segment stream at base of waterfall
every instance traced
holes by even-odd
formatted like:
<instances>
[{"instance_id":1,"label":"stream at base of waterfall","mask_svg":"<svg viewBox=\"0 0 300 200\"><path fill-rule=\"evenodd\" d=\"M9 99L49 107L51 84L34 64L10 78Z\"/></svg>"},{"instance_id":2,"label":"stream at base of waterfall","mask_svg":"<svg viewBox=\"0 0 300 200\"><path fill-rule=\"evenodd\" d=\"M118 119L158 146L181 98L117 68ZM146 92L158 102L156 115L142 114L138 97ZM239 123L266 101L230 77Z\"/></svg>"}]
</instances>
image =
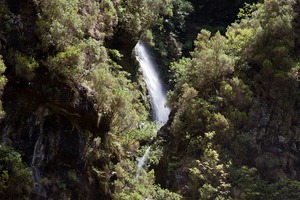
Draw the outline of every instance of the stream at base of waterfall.
<instances>
[{"instance_id":1,"label":"stream at base of waterfall","mask_svg":"<svg viewBox=\"0 0 300 200\"><path fill-rule=\"evenodd\" d=\"M170 109L166 105L167 100L166 97L166 93L167 91L163 84L163 82L160 76L158 68L147 46L143 41L139 41L135 47L135 54L141 68L143 76L145 82L150 96L150 100L152 109L152 118L157 124L161 126L167 122L170 113ZM146 166L148 156L150 153L150 147L148 147L143 156L143 157L138 159L138 162L136 180L138 181L142 168Z\"/></svg>"}]
</instances>

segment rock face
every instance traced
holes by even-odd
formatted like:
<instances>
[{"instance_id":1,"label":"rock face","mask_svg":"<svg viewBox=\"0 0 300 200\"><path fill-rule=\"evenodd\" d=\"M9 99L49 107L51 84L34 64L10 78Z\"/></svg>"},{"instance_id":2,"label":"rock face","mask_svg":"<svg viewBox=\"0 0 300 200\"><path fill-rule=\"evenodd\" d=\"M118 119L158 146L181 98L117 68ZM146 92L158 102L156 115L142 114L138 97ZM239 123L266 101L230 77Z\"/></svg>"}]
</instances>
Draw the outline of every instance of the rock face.
<instances>
[{"instance_id":1,"label":"rock face","mask_svg":"<svg viewBox=\"0 0 300 200\"><path fill-rule=\"evenodd\" d=\"M271 105L266 103L260 103L250 109L249 113L250 120L251 122L250 129L251 131L246 134L252 135L255 142L256 152L252 160L252 164L270 181L281 181L287 179L294 179L298 180L300 177L300 172L296 169L299 162L299 98L294 99L294 100L294 105L289 109L283 109L275 105ZM261 99L260 102L264 102Z\"/></svg>"},{"instance_id":2,"label":"rock face","mask_svg":"<svg viewBox=\"0 0 300 200\"><path fill-rule=\"evenodd\" d=\"M138 79L137 74L138 70L136 61L135 57L133 53L133 50L138 41L137 39L130 39L133 37L127 33L121 30L117 30L113 38L106 40L106 46L107 46L112 49L116 49L122 54L122 58L116 61L119 65L123 67L123 69L130 73L131 75L132 80L136 81Z\"/></svg>"},{"instance_id":3,"label":"rock face","mask_svg":"<svg viewBox=\"0 0 300 200\"><path fill-rule=\"evenodd\" d=\"M68 198L77 199L110 199L109 194L106 193L100 179L98 170L91 170L92 165L99 167L99 172L102 168L101 161L106 162L111 158L103 158L103 160L97 155L103 147L99 143L105 140L105 134L109 131L110 119L104 115L100 120L94 107L94 100L92 92L84 86L65 81L62 77L48 77L49 73L40 70L40 74L26 86L21 83L15 83L14 77L11 77L4 90L4 108L6 115L3 120L2 127L3 134L0 139L20 152L23 152L24 160L30 167L34 183L33 192L33 199L47 198L62 199ZM98 164L95 163L97 159Z\"/></svg>"}]
</instances>

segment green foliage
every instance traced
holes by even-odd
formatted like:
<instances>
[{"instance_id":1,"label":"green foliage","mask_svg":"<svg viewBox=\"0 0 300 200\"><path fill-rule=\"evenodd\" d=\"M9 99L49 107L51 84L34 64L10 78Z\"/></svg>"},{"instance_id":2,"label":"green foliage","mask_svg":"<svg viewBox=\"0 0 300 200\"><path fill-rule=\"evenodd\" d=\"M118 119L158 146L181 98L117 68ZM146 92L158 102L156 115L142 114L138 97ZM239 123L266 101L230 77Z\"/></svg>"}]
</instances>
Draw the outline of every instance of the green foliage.
<instances>
[{"instance_id":1,"label":"green foliage","mask_svg":"<svg viewBox=\"0 0 300 200\"><path fill-rule=\"evenodd\" d=\"M112 128L112 132L120 134L130 131L138 126L141 122L146 120L146 112L144 107L138 99L140 94L135 88L135 86L127 79L127 75L125 72L115 71L115 74L111 73L109 68L103 63L101 64L105 66L100 66L93 71L93 87L97 93L98 102L99 110L102 114L109 115L113 118L111 124Z\"/></svg>"},{"instance_id":2,"label":"green foliage","mask_svg":"<svg viewBox=\"0 0 300 200\"><path fill-rule=\"evenodd\" d=\"M1 73L0 80L0 90L4 90L3 89L7 81L7 78L3 75L5 71L6 67L4 63L1 54L0 56L0 75ZM1 119L3 117L5 113L4 113L2 105L2 101L0 101L0 115Z\"/></svg>"},{"instance_id":3,"label":"green foliage","mask_svg":"<svg viewBox=\"0 0 300 200\"><path fill-rule=\"evenodd\" d=\"M186 38L188 34L185 34L190 30L187 30L186 26L188 19L189 14L193 12L193 6L190 1L182 0L172 0L167 9L170 14L164 17L164 21L156 25L153 30L154 36L155 49L162 57L162 62L166 67L169 66L170 62L174 61L180 58L182 55L183 50L187 49L191 50L192 48L194 38L187 40Z\"/></svg>"},{"instance_id":4,"label":"green foliage","mask_svg":"<svg viewBox=\"0 0 300 200\"><path fill-rule=\"evenodd\" d=\"M38 9L39 14L39 18L37 23L40 37L42 45L42 47L47 48L52 46L56 46L59 49L63 50L66 46L73 44L78 38L83 38L83 22L78 14L79 10L79 0L69 0L71 1L63 0L44 1L38 0L34 0L35 5Z\"/></svg>"},{"instance_id":5,"label":"green foliage","mask_svg":"<svg viewBox=\"0 0 300 200\"><path fill-rule=\"evenodd\" d=\"M10 26L9 20L12 14L9 9L6 2L2 2L1 0L0 11L0 24L2 28L1 27L0 36L1 40L0 44L0 48L1 48L5 45L6 37L7 32L5 31L11 29L11 24Z\"/></svg>"},{"instance_id":6,"label":"green foliage","mask_svg":"<svg viewBox=\"0 0 300 200\"><path fill-rule=\"evenodd\" d=\"M140 1L132 0L128 1L122 0L118 1L106 0L99 1L89 0L74 0L70 1L62 0L55 0L47 2L37 0L33 0L37 9L39 18L37 24L42 47L47 49L50 47L55 47L55 49L62 51L66 46L73 45L83 38L86 35L102 41L106 38L112 38L116 27L120 30L124 31L135 39L139 38L145 30L151 29L159 20L161 15L165 15L169 13L170 0L165 0L161 1L155 0L144 0Z\"/></svg>"},{"instance_id":7,"label":"green foliage","mask_svg":"<svg viewBox=\"0 0 300 200\"><path fill-rule=\"evenodd\" d=\"M101 47L101 42L92 38L84 39L79 42L75 44L66 46L64 50L58 52L54 55L48 57L45 63L49 70L55 74L60 74L64 75L70 79L80 81L87 80L89 81L93 79L93 73L98 67L109 72L109 67L106 63L109 61L107 51L102 45Z\"/></svg>"},{"instance_id":8,"label":"green foliage","mask_svg":"<svg viewBox=\"0 0 300 200\"><path fill-rule=\"evenodd\" d=\"M295 15L293 8L295 1L291 0L287 1L275 0L269 0L264 2L264 4L258 4L254 6L246 5L246 11L241 9L241 20L229 27L226 34L229 39L228 41L228 45L232 54L237 56L237 69L242 69L247 70L251 66L258 67L260 74L255 77L256 81L261 81L265 89L268 96L273 99L275 103L284 109L290 108L293 104L296 89L295 77L288 76L294 67L293 57L291 56L293 47L294 47L295 35L293 27L293 20Z\"/></svg>"},{"instance_id":9,"label":"green foliage","mask_svg":"<svg viewBox=\"0 0 300 200\"><path fill-rule=\"evenodd\" d=\"M67 173L68 179L72 182L76 182L78 178L77 179L77 175L76 171L72 170L68 170Z\"/></svg>"},{"instance_id":10,"label":"green foliage","mask_svg":"<svg viewBox=\"0 0 300 200\"><path fill-rule=\"evenodd\" d=\"M284 108L291 108L293 105L294 100L296 96L296 90L295 86L296 86L295 80L291 79L291 78L286 72L280 71L276 71L273 75L271 82L272 85L269 92L270 97L276 100L278 104Z\"/></svg>"},{"instance_id":11,"label":"green foliage","mask_svg":"<svg viewBox=\"0 0 300 200\"><path fill-rule=\"evenodd\" d=\"M239 12L237 16L238 18L238 22L240 22L240 20L244 19L248 19L252 17L252 13L257 10L260 5L261 4L253 4L245 3L244 7L239 9Z\"/></svg>"},{"instance_id":12,"label":"green foliage","mask_svg":"<svg viewBox=\"0 0 300 200\"><path fill-rule=\"evenodd\" d=\"M226 34L229 39L231 48L235 50L236 53L241 53L243 59L245 59L249 62L261 65L266 58L274 64L273 67L278 69L287 70L291 65L289 56L289 51L293 46L294 33L293 32L292 22L294 15L293 7L294 1L292 0L287 1L275 0L269 0L262 4L258 4L255 6L246 5L246 10L250 7L251 13L246 14L241 21L230 26Z\"/></svg>"},{"instance_id":13,"label":"green foliage","mask_svg":"<svg viewBox=\"0 0 300 200\"><path fill-rule=\"evenodd\" d=\"M82 50L79 45L75 46L70 45L65 48L65 51L61 52L58 52L55 56L51 57L49 57L47 61L47 65L48 65L50 70L54 71L68 75L72 75L75 79L74 75L78 74L83 73L84 61L84 56L82 52Z\"/></svg>"},{"instance_id":14,"label":"green foliage","mask_svg":"<svg viewBox=\"0 0 300 200\"><path fill-rule=\"evenodd\" d=\"M258 150L257 135L243 131L249 126L253 116L249 116L249 110L261 96L271 99L272 103L282 109L291 109L295 102L297 80L299 69L292 56L294 44L294 30L292 24L294 16L293 6L296 1L267 0L263 4L247 5L240 13L239 20L227 28L226 37L217 32L213 37L210 32L203 30L199 34L195 43L195 49L191 54L191 58L184 58L171 64L171 69L174 85L174 90L168 94L171 104L175 111L171 124L171 133L174 137L173 148L178 153L184 149L189 153L185 156L181 155L184 160L194 160L190 170L191 187L189 192L196 198L204 199L229 198L230 183L228 178L236 175L233 171L229 174L224 164L232 160L241 178L237 178L240 182L231 181L239 187L233 187L233 195L242 199L270 199L271 192L276 184L269 184L259 179L255 170L237 167L252 162ZM266 153L260 158L268 163L260 169L269 169L280 168L280 161ZM206 133L213 133L213 137L209 141Z\"/></svg>"},{"instance_id":15,"label":"green foliage","mask_svg":"<svg viewBox=\"0 0 300 200\"><path fill-rule=\"evenodd\" d=\"M234 158L235 163L239 164L244 163L248 163L251 158L250 155L252 155L256 153L257 149L256 141L255 140L255 136L251 134L243 133L241 133L236 136L236 137L233 144L231 145L233 146L236 157L237 158ZM247 156L244 155L249 155L249 157Z\"/></svg>"},{"instance_id":16,"label":"green foliage","mask_svg":"<svg viewBox=\"0 0 300 200\"><path fill-rule=\"evenodd\" d=\"M225 116L220 113L214 113L212 119L211 125L210 125L209 129L216 130L222 132L226 132L229 128L229 123L227 119L226 120Z\"/></svg>"},{"instance_id":17,"label":"green foliage","mask_svg":"<svg viewBox=\"0 0 300 200\"><path fill-rule=\"evenodd\" d=\"M119 66L110 59L105 48L91 43L91 46L85 46L83 53L93 56L88 60L89 56L84 55L85 67L86 76L88 80L86 84L95 92L95 97L97 101L96 107L98 111L99 119L98 121L101 121L102 117L108 117L110 120L110 131L105 140L104 147L108 154L116 156L118 160L121 160L123 156L130 156L134 155L139 145L139 141L142 140L147 139L155 135L154 126L147 122L148 115L144 106L141 102L141 94L138 89L137 85L129 80L129 74L121 70L121 67ZM119 52L114 51L117 57Z\"/></svg>"},{"instance_id":18,"label":"green foliage","mask_svg":"<svg viewBox=\"0 0 300 200\"><path fill-rule=\"evenodd\" d=\"M47 1L33 0L38 11L37 29L41 40L41 46L45 51L50 47L55 47L55 49L62 51L68 46L73 45L83 38L84 35L88 35L101 41L106 37L111 37L113 33L113 28L117 23L117 14L113 3L109 0L99 2L91 0L71 0L73 1L59 0Z\"/></svg>"},{"instance_id":19,"label":"green foliage","mask_svg":"<svg viewBox=\"0 0 300 200\"><path fill-rule=\"evenodd\" d=\"M170 17L169 26L174 26L171 28L176 29L171 31L175 32L179 32L177 31L179 30L183 31L185 28L185 19L189 14L190 13L194 11L193 6L191 3L191 2L183 0L173 0L171 6L172 12L172 16Z\"/></svg>"},{"instance_id":20,"label":"green foliage","mask_svg":"<svg viewBox=\"0 0 300 200\"><path fill-rule=\"evenodd\" d=\"M16 57L14 58L15 64L15 71L16 75L24 78L28 80L34 79L35 71L39 66L38 62L32 57L23 55L22 54L17 52L14 56Z\"/></svg>"},{"instance_id":21,"label":"green foliage","mask_svg":"<svg viewBox=\"0 0 300 200\"><path fill-rule=\"evenodd\" d=\"M103 12L103 17L104 19L102 23L101 24L104 28L104 32L106 37L108 37L108 38L113 36L114 27L118 24L118 20L119 20L116 5L113 4L119 3L119 1L103 0L100 3L100 9L102 14ZM96 20L98 20L97 18ZM100 30L101 32L101 29Z\"/></svg>"},{"instance_id":22,"label":"green foliage","mask_svg":"<svg viewBox=\"0 0 300 200\"><path fill-rule=\"evenodd\" d=\"M293 25L295 0L265 0L262 4L252 5L248 4L240 10L239 19L227 29L226 37L217 32L214 36L208 31L202 29L195 42L195 48L190 58L183 58L171 64L171 70L174 90L168 94L174 114L169 128L172 148L171 161L168 166L168 175L172 176L177 172L179 167L185 167L189 177L185 177L191 183L184 183L193 199L230 199L229 189L236 190L235 196L241 199L297 199L299 195L299 182L288 180L272 184L264 182L256 169L242 166L251 162L258 148L255 133L244 133L252 117L249 108L262 97L270 100L270 106L278 106L283 110L289 112L294 105L299 77L299 63L296 63L293 53L296 34ZM180 196L162 188L155 184L154 172L142 170L142 175L136 181L136 164L133 160L137 154L141 154L145 147L140 148L140 142L151 141L156 135L157 127L148 121L148 116L137 84L130 81L129 74L111 60L120 60L122 56L117 50L106 49L104 39L109 44L115 32L124 32L128 40L136 40L140 38L156 44L161 53L170 60L178 59L183 48L190 48L191 43L184 41L181 36L185 29L185 19L193 9L190 1L180 0L100 0L53 0L49 1L33 0L33 23L29 26L24 18L28 16L21 11L11 12L5 1L1 1L0 10L0 22L3 27L0 31L1 51L10 57L5 60L14 69L9 69L8 73L29 81L36 79L39 66L49 69L51 77L58 75L66 80L71 79L89 91L98 112L99 122L104 118L108 120L110 132L102 135L96 133L87 152L87 159L104 166L103 169L89 166L95 175L102 178L106 193L112 192L115 199L181 199ZM27 198L31 185L29 170L22 162L20 154L3 145L0 149L0 189L1 197L12 199ZM37 51L32 53L19 50L17 45L11 47L7 34L14 31L13 27L20 26L21 33L26 35L27 31L22 25L31 27L37 38ZM281 168L281 160L265 152L260 158L264 160L262 169ZM157 164L162 156L162 148L156 148L149 157L150 164ZM4 76L5 66L1 57L0 62L0 86L1 94L6 81ZM75 171L69 170L66 175L70 182L76 183L80 178ZM110 188L108 174L116 175L116 179ZM232 159L234 165L229 175L228 164ZM155 24L159 34L153 34L151 29ZM66 184L60 184L60 190L66 190ZM179 160L189 161L184 166ZM0 116L5 115L1 105ZM111 160L118 163L114 168ZM162 14L166 20L161 19Z\"/></svg>"},{"instance_id":23,"label":"green foliage","mask_svg":"<svg viewBox=\"0 0 300 200\"><path fill-rule=\"evenodd\" d=\"M228 166L223 166L225 165L220 163L218 151L214 150L211 141L216 133L210 132L205 134L205 137L203 142L204 146L204 151L201 160L196 160L193 164L194 167L190 168L190 177L191 181L190 185L192 194L194 199L227 199L229 196L229 190L231 186L227 181L228 174L226 171Z\"/></svg>"},{"instance_id":24,"label":"green foliage","mask_svg":"<svg viewBox=\"0 0 300 200\"><path fill-rule=\"evenodd\" d=\"M228 102L226 103L230 103L233 104L239 109L243 109L247 107L251 104L253 95L253 92L252 92L247 84L245 84L243 80L237 77L234 77L229 80L228 81L229 88L232 90L231 96L230 94L225 94L225 96L224 96ZM221 97L222 95L222 84L220 89ZM227 84L225 82L221 82L223 83Z\"/></svg>"},{"instance_id":25,"label":"green foliage","mask_svg":"<svg viewBox=\"0 0 300 200\"><path fill-rule=\"evenodd\" d=\"M142 34L144 30L147 30L156 24L159 20L159 16L163 14L167 14L168 10L167 9L171 2L170 0L164 0L160 1L156 0L121 0L116 9L118 14L119 23L119 27L126 31L129 34L134 37L138 37ZM139 38L134 38L137 39Z\"/></svg>"},{"instance_id":26,"label":"green foliage","mask_svg":"<svg viewBox=\"0 0 300 200\"><path fill-rule=\"evenodd\" d=\"M294 200L299 199L300 193L300 183L299 181L291 180L288 180L284 181L270 185L271 189L268 196L266 197L268 198L276 200L284 199L289 200Z\"/></svg>"},{"instance_id":27,"label":"green foliage","mask_svg":"<svg viewBox=\"0 0 300 200\"><path fill-rule=\"evenodd\" d=\"M180 91L180 87L184 85L188 80L189 78L189 73L188 75L189 70L191 67L191 59L189 58L182 58L177 62L173 62L170 67L173 77L173 82L176 83L175 89ZM177 95L175 93L171 96L172 93L169 93L170 98L169 98L170 100L175 99Z\"/></svg>"},{"instance_id":28,"label":"green foliage","mask_svg":"<svg viewBox=\"0 0 300 200\"><path fill-rule=\"evenodd\" d=\"M229 78L234 72L234 58L228 53L230 49L228 48L227 39L218 32L213 36L207 30L202 30L195 42L195 48L191 55L192 59L184 58L179 61L172 64L171 69L174 74L175 89L172 94L172 105L177 109L171 125L171 131L175 136L178 150L186 149L192 161L189 173L191 182L188 187L193 199L227 199L229 195L230 184L227 179L229 175L227 171L227 166L223 165L228 161L224 160L220 160L218 152L222 152L221 148L219 144L226 146L230 144L233 134L232 127L238 123L232 120L235 113L236 116L244 106L249 104L251 100L251 93L248 87L237 77ZM231 108L231 104L236 104L236 107Z\"/></svg>"},{"instance_id":29,"label":"green foliage","mask_svg":"<svg viewBox=\"0 0 300 200\"><path fill-rule=\"evenodd\" d=\"M28 168L24 164L19 153L13 150L9 147L4 145L0 145L0 192L1 198L6 199L29 199L30 192L32 185L32 181L30 177L30 172Z\"/></svg>"},{"instance_id":30,"label":"green foliage","mask_svg":"<svg viewBox=\"0 0 300 200\"><path fill-rule=\"evenodd\" d=\"M236 193L235 195L237 198L242 199L250 199L248 200L255 199L260 199L262 190L260 191L259 187L263 187L263 186L260 181L255 179L255 177L257 174L257 169L253 168L249 168L246 166L242 166L241 168L237 169L232 169L231 178L233 179L233 183L236 187L234 189L235 191L238 190L238 196Z\"/></svg>"},{"instance_id":31,"label":"green foliage","mask_svg":"<svg viewBox=\"0 0 300 200\"><path fill-rule=\"evenodd\" d=\"M18 18L14 19L6 16L14 6L6 6L0 6L0 20L8 21L15 26L20 25L22 34L32 33L35 40L34 47L30 52L24 52L24 48L28 48L26 44L18 44L7 48L9 52L2 46L2 42L9 44L6 34L7 27L0 31L1 50L10 56L6 60L14 68L8 70L12 75L12 83L16 75L24 81L39 82L39 71L48 71L44 76L49 76L50 82L56 78L60 80L60 86L66 84L75 90L75 98L73 106L77 106L77 98L82 97L82 92L87 91L88 102L94 103L94 107L98 112L98 127L104 118L106 124L109 128L109 132L104 134L87 131L87 135L93 135L85 141L91 140L91 144L87 144L86 158L88 164L86 168L94 175L102 181L106 192L111 193L112 188L104 177L108 177L108 171L112 170L111 159L115 163L122 160L126 157L131 159L138 154L139 142L150 140L156 136L157 126L149 122L149 115L141 101L142 97L138 84L130 81L130 74L123 71L122 67L116 64L113 60L120 60L122 55L116 50L106 48L104 42L105 38L111 40L116 31L126 31L131 36L127 39L138 39L143 32L145 37L151 39L150 28L159 21L160 15L168 14L168 5L172 2L168 0L160 1L155 0L131 1L123 0L119 1L105 0L98 1L92 0L53 0L49 1L33 0L28 3L31 12L27 13L27 9L17 8ZM141 187L136 182L134 187L139 188L135 198L140 198L141 194L158 199L178 199L178 195L173 194L155 185L153 172L150 172L151 181ZM77 183L80 177L77 171L67 170L66 178L73 183ZM151 163L157 163L161 155L160 148L149 157ZM66 192L69 188L59 180L55 180L60 190ZM45 94L39 91L39 87L34 86L30 89L40 95ZM4 72L5 68L4 63L0 59L0 74ZM2 172L5 179L10 179L10 172ZM30 17L31 24L26 24L25 17ZM149 184L152 192L145 191ZM57 89L46 88L47 91L53 91ZM31 30L26 30L28 25ZM21 23L15 25L16 21ZM23 49L19 50L20 45ZM5 82L3 78L3 87ZM90 166L91 162L94 166Z\"/></svg>"},{"instance_id":32,"label":"green foliage","mask_svg":"<svg viewBox=\"0 0 300 200\"><path fill-rule=\"evenodd\" d=\"M226 38L220 35L220 33L216 33L216 35L211 37L211 33L203 29L198 36L195 42L195 50L191 53L192 57L192 60L186 59L181 59L178 63L171 65L171 70L175 73L174 80L179 86L186 82L192 86L200 92L206 90L209 85L213 84L217 81L222 80L233 72L233 59L226 54Z\"/></svg>"},{"instance_id":33,"label":"green foliage","mask_svg":"<svg viewBox=\"0 0 300 200\"><path fill-rule=\"evenodd\" d=\"M184 58L176 62L172 63L171 68L173 74L175 85L175 90L169 94L171 100L172 106L176 107L177 111L171 126L173 132L179 140L185 140L185 135L189 135L188 140L194 140L197 135L202 135L208 131L214 131L218 134L216 138L229 142L231 135L229 132L231 128L230 116L229 112L223 109L224 105L235 103L241 107L246 104L249 104L251 93L246 85L242 81L237 78L228 79L233 72L234 68L233 58L227 54L226 38L219 33L212 37L210 32L204 30L199 34L195 45L195 49L192 53L192 59ZM183 143L189 143L187 140Z\"/></svg>"},{"instance_id":34,"label":"green foliage","mask_svg":"<svg viewBox=\"0 0 300 200\"><path fill-rule=\"evenodd\" d=\"M145 30L141 36L141 37L140 39L145 42L151 46L154 46L155 45L153 40L154 40L152 31L150 30Z\"/></svg>"},{"instance_id":35,"label":"green foliage","mask_svg":"<svg viewBox=\"0 0 300 200\"><path fill-rule=\"evenodd\" d=\"M6 67L3 61L2 56L0 56L0 75L1 73L0 82L0 88L3 88L5 85L7 80L5 76L3 75L6 69Z\"/></svg>"},{"instance_id":36,"label":"green foliage","mask_svg":"<svg viewBox=\"0 0 300 200\"><path fill-rule=\"evenodd\" d=\"M124 160L117 164L115 168L115 172L117 176L117 180L114 183L115 190L114 192L113 199L117 199L140 200L150 198L148 199L166 200L164 199L173 200L177 200L181 199L181 196L161 188L153 182L155 181L154 176L154 171L147 172L142 169L142 172L137 181L136 176L136 163L129 160Z\"/></svg>"},{"instance_id":37,"label":"green foliage","mask_svg":"<svg viewBox=\"0 0 300 200\"><path fill-rule=\"evenodd\" d=\"M145 121L139 124L138 127L130 129L129 131L124 134L121 134L120 136L120 140L124 147L126 151L130 154L134 152L135 152L138 147L139 143L138 141L147 141L152 139L156 136L157 130L157 124Z\"/></svg>"},{"instance_id":38,"label":"green foliage","mask_svg":"<svg viewBox=\"0 0 300 200\"><path fill-rule=\"evenodd\" d=\"M236 198L240 199L259 200L269 199L280 200L280 199L295 200L299 198L300 192L300 182L293 180L285 180L280 182L274 183L269 183L265 181L258 179L258 173L257 169L253 168L249 168L245 166L238 169L232 169L231 177L234 185L236 186L234 190L236 194Z\"/></svg>"},{"instance_id":39,"label":"green foliage","mask_svg":"<svg viewBox=\"0 0 300 200\"><path fill-rule=\"evenodd\" d=\"M112 59L114 60L114 59L118 60L122 60L121 59L123 56L118 50L114 49L109 49L109 54L110 54Z\"/></svg>"}]
</instances>

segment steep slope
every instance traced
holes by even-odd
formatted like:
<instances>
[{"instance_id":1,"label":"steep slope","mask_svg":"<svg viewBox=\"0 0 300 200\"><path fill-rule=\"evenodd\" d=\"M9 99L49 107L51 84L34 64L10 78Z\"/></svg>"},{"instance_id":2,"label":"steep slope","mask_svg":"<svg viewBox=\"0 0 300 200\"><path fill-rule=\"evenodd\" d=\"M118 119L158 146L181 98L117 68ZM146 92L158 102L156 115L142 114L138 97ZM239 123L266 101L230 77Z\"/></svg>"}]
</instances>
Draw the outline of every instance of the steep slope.
<instances>
[{"instance_id":1,"label":"steep slope","mask_svg":"<svg viewBox=\"0 0 300 200\"><path fill-rule=\"evenodd\" d=\"M208 31L202 30L195 42L195 49L191 54L192 58L184 58L172 64L171 68L173 72L175 88L169 95L173 109L172 116L168 124L161 130L161 134L165 141L164 156L157 171L158 181L168 188L181 194L187 199L209 199L233 197L239 199L282 199L298 199L300 195L299 185L299 152L298 148L299 138L299 74L299 61L296 53L298 49L296 31L298 26L295 22L299 4L294 1L269 0L261 4L246 7L241 14L239 20L227 28L226 37L217 32L214 36Z\"/></svg>"},{"instance_id":2,"label":"steep slope","mask_svg":"<svg viewBox=\"0 0 300 200\"><path fill-rule=\"evenodd\" d=\"M1 158L0 177L0 196L10 199L20 198L41 199L114 199L114 193L119 194L125 191L124 187L118 189L116 179L121 183L122 175L131 173L128 168L136 166L134 160L138 154L139 140L151 137L153 130L148 119L150 115L146 110L142 100L144 95L139 91L140 85L130 81L131 75L115 62L125 65L128 61L124 59L118 50L126 49L126 56L130 53L144 29L150 28L169 5L169 1L154 2L149 0L142 2L143 10L132 1L59 0L50 1L28 0L23 2L0 0L0 21L1 27L0 36L1 72L5 74L7 81L5 86L5 78L1 77L1 87L4 115L1 121L1 140L0 153L8 157ZM5 168L11 162L20 162L20 169L26 171L19 175L26 181L18 187L15 178L19 176L18 172ZM151 195L155 195L160 188L155 185L152 178L143 184L145 188L151 188ZM11 156L16 150L23 156L19 159L13 160ZM123 33L129 37L118 40L119 33ZM127 39L127 45L114 42ZM139 134L147 128L150 135ZM20 188L17 192L11 191L13 187ZM152 5L158 9L150 11ZM116 173L122 169L126 170L122 173ZM14 150L7 150L9 145ZM33 181L27 181L29 177Z\"/></svg>"},{"instance_id":3,"label":"steep slope","mask_svg":"<svg viewBox=\"0 0 300 200\"><path fill-rule=\"evenodd\" d=\"M80 33L84 28L71 26L80 26L80 20L84 20L84 15L78 17L77 13L79 9L83 10L76 1L70 2L65 1L48 3L36 1L25 1L21 2L7 1L1 1L1 19L2 27L7 27L1 31L1 53L7 68L6 75L8 80L3 93L4 110L6 114L2 122L2 129L1 140L23 154L23 161L30 167L34 184L30 198L70 198L109 199L110 195L103 184L109 180L110 175L100 176L99 171L104 168L104 164L116 159L116 154L111 157L97 154L102 151L107 152L100 142L105 142L111 125L111 114L103 114L100 119L97 92L82 82L88 78L83 76L79 70L82 64L91 75L93 63L100 62L99 58L87 57L90 51L94 50L91 45L99 45L101 51L101 37L92 32L90 26L87 34L93 35L96 40L89 39L91 43L82 48L82 53L78 51L78 45L83 38ZM80 56L85 56L85 63L80 63ZM69 21L72 16L79 21ZM92 1L87 7L96 6ZM102 57L107 53L102 48ZM63 14L62 9L68 9ZM102 32L101 27L97 32Z\"/></svg>"}]
</instances>

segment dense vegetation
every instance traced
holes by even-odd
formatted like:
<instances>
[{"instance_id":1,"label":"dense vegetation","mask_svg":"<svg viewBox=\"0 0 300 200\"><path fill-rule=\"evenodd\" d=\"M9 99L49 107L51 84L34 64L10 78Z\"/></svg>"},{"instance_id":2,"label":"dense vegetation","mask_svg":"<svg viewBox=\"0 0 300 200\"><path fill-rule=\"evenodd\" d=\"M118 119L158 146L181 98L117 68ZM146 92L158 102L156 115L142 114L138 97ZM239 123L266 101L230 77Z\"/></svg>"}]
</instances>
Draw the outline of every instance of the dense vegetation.
<instances>
[{"instance_id":1,"label":"dense vegetation","mask_svg":"<svg viewBox=\"0 0 300 200\"><path fill-rule=\"evenodd\" d=\"M299 136L299 50L300 46L299 23L300 2L295 0L239 1L233 1L144 0L53 0L49 1L33 0L18 1L14 0L0 0L0 88L2 100L0 107L1 126L0 143L0 196L9 199L212 199L300 199ZM172 110L169 121L158 131L150 116L150 107L145 86L132 55L133 48L140 38L153 46L163 66L162 70L170 80L169 105ZM138 178L136 172L137 158L141 157L151 143L149 163ZM208 11L219 12L211 16Z\"/></svg>"},{"instance_id":2,"label":"dense vegetation","mask_svg":"<svg viewBox=\"0 0 300 200\"><path fill-rule=\"evenodd\" d=\"M296 43L297 31L294 25L296 1L284 1L268 0L262 4L248 5L240 11L239 19L227 28L226 35L222 36L219 32L213 35L208 31L202 29L195 42L195 49L191 54L191 58L184 58L172 64L173 79L175 86L173 91L169 93L171 105L176 111L170 124L169 134L173 136L167 151L170 155L170 164L179 166L169 173L170 179L178 174L186 174L185 182L191 184L183 193L192 199L226 199L230 197L241 199L282 199L282 194L277 193L278 187L283 187L284 199L297 199L300 195L298 177L297 161L298 149L295 138L297 133L291 131L298 119L294 112L297 95L299 64L298 57L294 53L298 47ZM181 193L182 181L175 179L166 185ZM181 155L182 151L189 152Z\"/></svg>"}]
</instances>

